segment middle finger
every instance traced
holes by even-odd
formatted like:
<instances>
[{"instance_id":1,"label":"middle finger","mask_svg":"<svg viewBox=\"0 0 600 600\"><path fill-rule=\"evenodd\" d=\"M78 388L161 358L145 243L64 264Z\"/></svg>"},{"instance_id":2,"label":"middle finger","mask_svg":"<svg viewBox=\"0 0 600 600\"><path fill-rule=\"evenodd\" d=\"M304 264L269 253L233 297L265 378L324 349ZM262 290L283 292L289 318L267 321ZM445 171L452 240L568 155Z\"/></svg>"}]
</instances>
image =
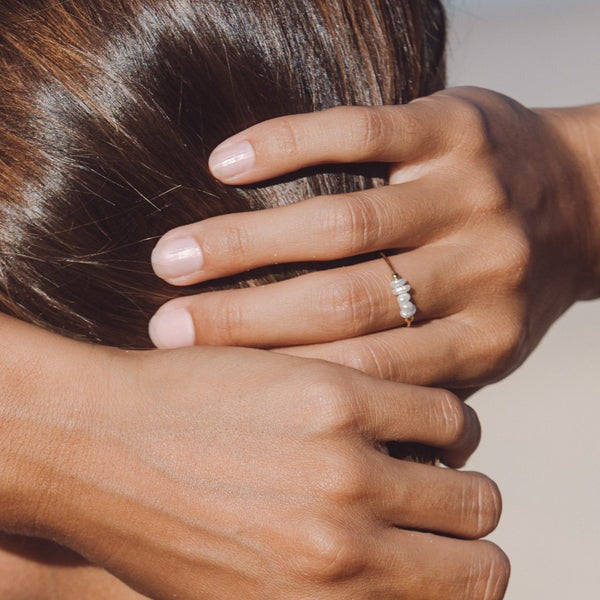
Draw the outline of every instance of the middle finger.
<instances>
[{"instance_id":1,"label":"middle finger","mask_svg":"<svg viewBox=\"0 0 600 600\"><path fill-rule=\"evenodd\" d=\"M432 177L353 193L317 197L287 206L252 212L223 215L180 227L167 233L157 244L152 256L153 268L158 275L173 285L186 285L242 272L265 265L297 262L334 260L387 248L408 248L422 245L444 236L461 220L465 208L460 201L447 202L447 191L456 184Z\"/></svg>"}]
</instances>

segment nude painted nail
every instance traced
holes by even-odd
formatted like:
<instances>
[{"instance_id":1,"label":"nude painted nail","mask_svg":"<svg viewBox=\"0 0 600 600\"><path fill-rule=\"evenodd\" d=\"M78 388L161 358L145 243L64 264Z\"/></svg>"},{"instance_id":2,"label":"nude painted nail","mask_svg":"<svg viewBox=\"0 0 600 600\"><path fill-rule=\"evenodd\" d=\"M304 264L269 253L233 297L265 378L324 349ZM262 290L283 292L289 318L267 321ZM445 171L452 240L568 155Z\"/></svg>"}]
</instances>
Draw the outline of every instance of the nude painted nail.
<instances>
[{"instance_id":1,"label":"nude painted nail","mask_svg":"<svg viewBox=\"0 0 600 600\"><path fill-rule=\"evenodd\" d=\"M162 349L171 349L192 346L195 344L195 329L191 314L187 309L183 308L169 310L168 309L162 310L155 314L150 321L149 326L149 332L150 338L155 346Z\"/></svg>"},{"instance_id":2,"label":"nude painted nail","mask_svg":"<svg viewBox=\"0 0 600 600\"><path fill-rule=\"evenodd\" d=\"M204 264L203 254L201 249L194 237L171 238L161 239L153 250L151 259L153 268L156 274L163 279L170 280L192 275L201 270Z\"/></svg>"},{"instance_id":3,"label":"nude painted nail","mask_svg":"<svg viewBox=\"0 0 600 600\"><path fill-rule=\"evenodd\" d=\"M209 166L214 176L219 179L224 180L234 179L242 175L248 171L253 167L255 160L255 153L251 144L247 141L232 144L227 142L214 150L209 159Z\"/></svg>"}]
</instances>

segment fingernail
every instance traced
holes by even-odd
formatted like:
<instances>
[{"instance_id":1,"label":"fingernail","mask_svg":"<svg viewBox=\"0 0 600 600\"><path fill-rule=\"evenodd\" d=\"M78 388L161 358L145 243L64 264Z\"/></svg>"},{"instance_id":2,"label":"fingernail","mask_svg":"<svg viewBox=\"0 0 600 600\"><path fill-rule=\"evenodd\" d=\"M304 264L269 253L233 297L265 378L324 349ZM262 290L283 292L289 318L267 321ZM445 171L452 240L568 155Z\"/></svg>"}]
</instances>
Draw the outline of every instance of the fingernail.
<instances>
[{"instance_id":1,"label":"fingernail","mask_svg":"<svg viewBox=\"0 0 600 600\"><path fill-rule=\"evenodd\" d=\"M192 346L195 344L195 329L191 314L188 310L181 308L180 309L162 310L155 314L150 321L149 326L149 331L150 339L157 348L166 349L171 349Z\"/></svg>"},{"instance_id":2,"label":"fingernail","mask_svg":"<svg viewBox=\"0 0 600 600\"><path fill-rule=\"evenodd\" d=\"M201 270L204 263L202 251L196 240L192 237L180 237L161 239L153 250L151 259L153 268L156 274L163 279L175 279L186 276L189 276Z\"/></svg>"},{"instance_id":3,"label":"fingernail","mask_svg":"<svg viewBox=\"0 0 600 600\"><path fill-rule=\"evenodd\" d=\"M209 159L209 166L214 176L222 180L232 179L240 176L248 171L253 167L255 160L255 153L251 144L247 141L232 144L226 142L215 149Z\"/></svg>"}]
</instances>

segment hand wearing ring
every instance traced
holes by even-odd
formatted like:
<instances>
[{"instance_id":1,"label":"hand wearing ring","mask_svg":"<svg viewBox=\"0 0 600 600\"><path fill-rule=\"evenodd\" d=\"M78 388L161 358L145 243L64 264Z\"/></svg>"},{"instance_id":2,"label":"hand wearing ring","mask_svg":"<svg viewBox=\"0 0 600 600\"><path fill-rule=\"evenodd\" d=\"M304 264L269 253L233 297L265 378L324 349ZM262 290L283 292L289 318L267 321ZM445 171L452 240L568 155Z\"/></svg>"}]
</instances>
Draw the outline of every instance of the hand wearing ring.
<instances>
[{"instance_id":1,"label":"hand wearing ring","mask_svg":"<svg viewBox=\"0 0 600 600\"><path fill-rule=\"evenodd\" d=\"M415 326L407 329L389 289L382 259L310 274L260 288L210 293L169 302L171 324L181 318L193 324L193 334L183 344L228 344L280 348L285 352L343 363L378 376L399 381L471 389L505 376L525 359L555 319L576 300L600 296L600 185L590 179L597 172L591 165L600 152L600 141L578 124L575 114L569 109L532 111L497 93L471 88L444 91L401 107L344 107L313 114L274 119L241 133L217 148L210 160L214 175L230 185L247 184L320 163L390 162L390 185L346 195L314 198L291 206L252 213L219 217L171 231L159 242L153 259L156 272L170 283L185 285L277 262L325 261L387 250L394 270L418 290ZM184 236L193 241L192 261L181 261L169 248ZM161 310L154 322L156 334L168 320ZM574 134L587 141L575 148Z\"/></svg>"}]
</instances>

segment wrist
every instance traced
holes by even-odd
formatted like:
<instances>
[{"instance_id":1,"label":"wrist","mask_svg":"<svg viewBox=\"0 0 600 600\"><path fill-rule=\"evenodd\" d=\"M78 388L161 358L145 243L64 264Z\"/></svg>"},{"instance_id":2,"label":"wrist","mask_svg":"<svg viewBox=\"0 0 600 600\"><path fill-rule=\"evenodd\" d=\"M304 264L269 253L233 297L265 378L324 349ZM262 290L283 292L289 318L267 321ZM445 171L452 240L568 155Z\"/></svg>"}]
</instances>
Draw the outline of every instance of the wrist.
<instances>
[{"instance_id":1,"label":"wrist","mask_svg":"<svg viewBox=\"0 0 600 600\"><path fill-rule=\"evenodd\" d=\"M535 112L548 119L559 138L560 142L567 152L563 181L565 200L565 211L577 211L578 230L572 234L578 238L574 241L581 247L581 264L578 299L582 300L600 297L600 103L578 107L555 109L540 109Z\"/></svg>"},{"instance_id":2,"label":"wrist","mask_svg":"<svg viewBox=\"0 0 600 600\"><path fill-rule=\"evenodd\" d=\"M0 348L0 383L3 394L0 403L0 529L6 532L53 539L57 524L64 519L64 508L73 494L72 483L79 463L86 459L81 454L78 440L83 432L92 427L92 412L86 402L91 390L98 394L98 383L102 379L93 375L95 361L91 355L94 347L68 340L7 317L0 316L0 323L3 333Z\"/></svg>"}]
</instances>

